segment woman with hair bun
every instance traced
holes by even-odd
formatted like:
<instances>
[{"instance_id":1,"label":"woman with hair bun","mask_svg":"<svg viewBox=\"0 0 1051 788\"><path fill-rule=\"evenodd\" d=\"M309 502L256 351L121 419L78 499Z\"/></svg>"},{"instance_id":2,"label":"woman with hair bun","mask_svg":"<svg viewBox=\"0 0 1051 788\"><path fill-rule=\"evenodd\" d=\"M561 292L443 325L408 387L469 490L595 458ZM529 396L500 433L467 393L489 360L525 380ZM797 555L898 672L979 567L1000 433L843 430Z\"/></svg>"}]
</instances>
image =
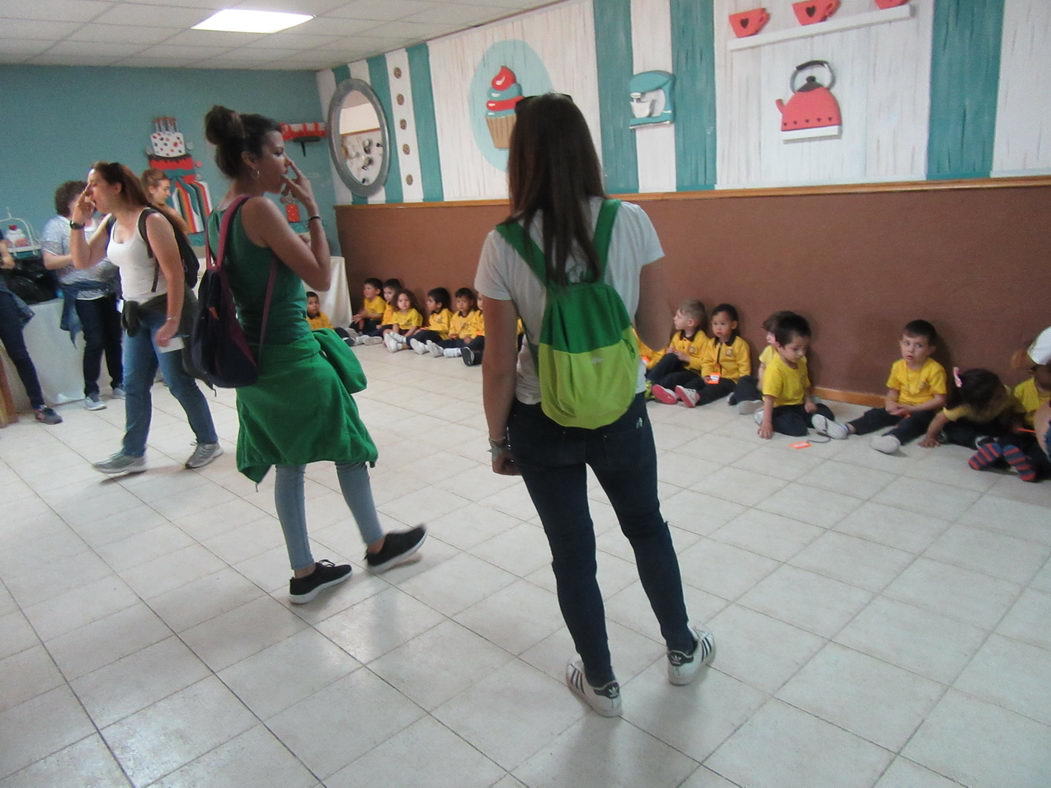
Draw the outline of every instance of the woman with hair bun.
<instances>
[{"instance_id":1,"label":"woman with hair bun","mask_svg":"<svg viewBox=\"0 0 1051 788\"><path fill-rule=\"evenodd\" d=\"M311 184L287 154L278 124L269 118L216 106L205 117L206 138L216 146L216 165L231 181L229 190L208 220L207 231L211 250L219 249L220 230L227 210L235 203L223 263L244 332L260 364L257 383L236 389L239 424L237 466L251 480L260 482L272 465L276 467L275 501L293 573L289 588L290 602L301 605L314 599L320 591L349 579L351 566L313 560L305 518L304 473L307 462L334 461L341 489L367 548L365 563L372 572L382 572L405 561L423 545L425 527L384 534L376 513L366 463L374 463L378 452L359 416L351 393L365 387L364 375L353 353L332 330L311 331L306 319L305 283L313 290L327 290L330 284L330 253ZM309 246L296 235L267 193L289 195L304 205L308 213Z\"/></svg>"},{"instance_id":2,"label":"woman with hair bun","mask_svg":"<svg viewBox=\"0 0 1051 788\"><path fill-rule=\"evenodd\" d=\"M138 177L127 167L117 162L96 162L88 174L87 186L73 205L71 216L70 253L77 269L89 268L105 257L119 268L124 302L124 327L123 360L126 424L121 451L93 465L100 472L111 475L140 472L146 469L145 454L152 412L151 388L159 366L171 393L181 405L196 436L196 447L184 466L193 470L207 465L222 454L206 398L183 367L179 332L186 292L182 261L173 228L165 217L153 213L145 219L146 240L139 232L139 217L149 204ZM108 215L88 241L83 228L96 210ZM154 257L149 256L146 239Z\"/></svg>"}]
</instances>

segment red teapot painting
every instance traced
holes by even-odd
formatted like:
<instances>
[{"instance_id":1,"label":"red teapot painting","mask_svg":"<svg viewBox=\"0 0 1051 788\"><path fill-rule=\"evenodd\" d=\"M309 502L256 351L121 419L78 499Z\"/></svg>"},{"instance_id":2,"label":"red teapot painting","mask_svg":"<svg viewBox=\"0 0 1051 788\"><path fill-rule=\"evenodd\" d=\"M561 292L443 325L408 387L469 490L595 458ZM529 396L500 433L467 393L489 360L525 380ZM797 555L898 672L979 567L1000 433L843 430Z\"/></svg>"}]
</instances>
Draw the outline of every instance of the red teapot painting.
<instances>
[{"instance_id":1,"label":"red teapot painting","mask_svg":"<svg viewBox=\"0 0 1051 788\"><path fill-rule=\"evenodd\" d=\"M821 60L812 60L797 66L790 79L790 87L792 94L787 103L777 98L776 105L781 113L781 133L783 141L839 136L841 129L841 115L838 103L830 89L834 83L835 77L829 62ZM806 70L822 68L828 71L827 83L823 84L812 74L808 74L800 87L796 87L797 78Z\"/></svg>"}]
</instances>

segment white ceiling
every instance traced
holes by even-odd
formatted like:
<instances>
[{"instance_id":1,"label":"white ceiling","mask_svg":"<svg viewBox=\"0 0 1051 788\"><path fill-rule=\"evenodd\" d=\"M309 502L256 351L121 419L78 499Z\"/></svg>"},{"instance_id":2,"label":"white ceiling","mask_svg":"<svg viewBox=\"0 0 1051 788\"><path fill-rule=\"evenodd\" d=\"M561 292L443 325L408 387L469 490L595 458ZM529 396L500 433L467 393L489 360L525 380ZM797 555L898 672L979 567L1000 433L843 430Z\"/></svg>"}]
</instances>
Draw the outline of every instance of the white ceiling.
<instances>
[{"instance_id":1,"label":"white ceiling","mask_svg":"<svg viewBox=\"0 0 1051 788\"><path fill-rule=\"evenodd\" d=\"M91 66L313 70L329 68L475 26L525 10L550 4L552 0L458 0L449 3L436 0L136 0L130 3L113 0L0 0L0 64ZM305 13L316 17L287 31L267 35L190 30L219 8L244 8Z\"/></svg>"}]
</instances>

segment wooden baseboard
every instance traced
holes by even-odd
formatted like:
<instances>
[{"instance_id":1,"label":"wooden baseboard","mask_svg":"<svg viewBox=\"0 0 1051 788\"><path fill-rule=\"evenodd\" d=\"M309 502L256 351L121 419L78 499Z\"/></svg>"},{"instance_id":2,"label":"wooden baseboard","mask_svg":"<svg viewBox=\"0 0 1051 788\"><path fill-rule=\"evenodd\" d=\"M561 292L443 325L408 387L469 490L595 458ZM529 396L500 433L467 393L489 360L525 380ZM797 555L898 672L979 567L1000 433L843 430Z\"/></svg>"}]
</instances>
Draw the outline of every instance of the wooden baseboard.
<instances>
[{"instance_id":1,"label":"wooden baseboard","mask_svg":"<svg viewBox=\"0 0 1051 788\"><path fill-rule=\"evenodd\" d=\"M868 393L819 387L814 387L814 393L823 399L826 399L871 407L882 407L884 403L884 397L880 395Z\"/></svg>"}]
</instances>

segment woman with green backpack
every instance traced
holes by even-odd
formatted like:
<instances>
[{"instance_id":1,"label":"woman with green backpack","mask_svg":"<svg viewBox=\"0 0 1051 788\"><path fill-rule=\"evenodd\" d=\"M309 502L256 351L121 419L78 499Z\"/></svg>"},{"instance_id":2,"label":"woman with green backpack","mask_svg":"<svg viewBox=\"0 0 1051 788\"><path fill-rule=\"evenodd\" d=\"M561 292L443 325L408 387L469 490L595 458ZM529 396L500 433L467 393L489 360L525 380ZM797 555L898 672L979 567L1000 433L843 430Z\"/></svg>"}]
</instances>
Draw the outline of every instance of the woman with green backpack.
<instances>
[{"instance_id":1,"label":"woman with green backpack","mask_svg":"<svg viewBox=\"0 0 1051 788\"><path fill-rule=\"evenodd\" d=\"M634 551L640 577L667 646L668 678L674 684L688 684L714 654L713 635L689 624L675 550L657 496L656 453L645 403L643 370L632 330L632 317L643 340L655 346L662 341L669 318L660 263L663 251L649 219L639 206L605 198L598 158L584 117L568 96L550 94L524 98L516 105L516 123L510 142L508 168L511 214L485 240L475 283L487 318L487 345L483 365L483 398L495 473L521 474L544 527L552 553L559 604L578 653L566 666L567 686L602 716L620 714L620 691L611 663L601 594L596 577L596 544L587 498L587 467L591 468L605 492ZM527 339L516 354L516 318L523 320Z\"/></svg>"}]
</instances>

